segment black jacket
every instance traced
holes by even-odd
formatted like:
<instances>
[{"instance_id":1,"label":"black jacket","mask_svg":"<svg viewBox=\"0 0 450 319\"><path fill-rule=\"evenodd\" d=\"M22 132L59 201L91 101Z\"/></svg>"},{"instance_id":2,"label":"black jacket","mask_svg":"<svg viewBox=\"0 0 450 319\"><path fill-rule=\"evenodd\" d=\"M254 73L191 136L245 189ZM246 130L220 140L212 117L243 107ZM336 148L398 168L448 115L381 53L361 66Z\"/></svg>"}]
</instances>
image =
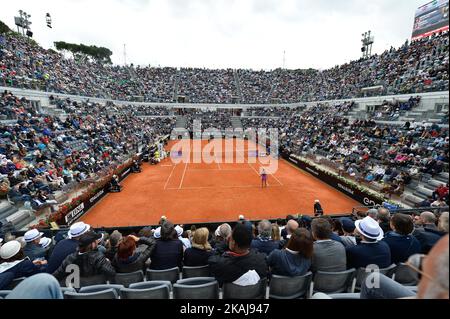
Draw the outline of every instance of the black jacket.
<instances>
[{"instance_id":1,"label":"black jacket","mask_svg":"<svg viewBox=\"0 0 450 319\"><path fill-rule=\"evenodd\" d=\"M184 255L183 264L186 266L192 267L208 265L208 260L211 255L212 255L212 251L208 251L193 247L185 250Z\"/></svg>"},{"instance_id":2,"label":"black jacket","mask_svg":"<svg viewBox=\"0 0 450 319\"><path fill-rule=\"evenodd\" d=\"M111 263L102 253L96 250L81 254L77 252L70 255L63 261L61 265L53 274L58 280L64 279L70 273L66 273L67 266L73 264L78 265L80 272L80 277L88 277L102 274L109 278L114 277L116 272Z\"/></svg>"},{"instance_id":3,"label":"black jacket","mask_svg":"<svg viewBox=\"0 0 450 319\"><path fill-rule=\"evenodd\" d=\"M155 240L151 238L147 238L141 237L138 242L139 245L146 245L145 250L141 251L137 250L132 257L131 255L127 260L122 260L118 258L117 253L112 262L114 267L118 273L127 273L146 269L145 268L145 263L149 258L155 246Z\"/></svg>"},{"instance_id":4,"label":"black jacket","mask_svg":"<svg viewBox=\"0 0 450 319\"><path fill-rule=\"evenodd\" d=\"M254 270L257 272L261 279L266 278L268 273L268 267L265 254L258 252L254 250L250 250L249 254L242 256L235 256L232 252L227 252L222 255L213 255L208 260L212 274L217 279L220 284L233 282L239 278L250 270Z\"/></svg>"},{"instance_id":5,"label":"black jacket","mask_svg":"<svg viewBox=\"0 0 450 319\"><path fill-rule=\"evenodd\" d=\"M173 268L176 267L182 268L183 252L183 243L178 239L175 240L167 240L169 241L157 240L155 246L155 247L150 256L151 260L150 269L160 270Z\"/></svg>"}]
</instances>

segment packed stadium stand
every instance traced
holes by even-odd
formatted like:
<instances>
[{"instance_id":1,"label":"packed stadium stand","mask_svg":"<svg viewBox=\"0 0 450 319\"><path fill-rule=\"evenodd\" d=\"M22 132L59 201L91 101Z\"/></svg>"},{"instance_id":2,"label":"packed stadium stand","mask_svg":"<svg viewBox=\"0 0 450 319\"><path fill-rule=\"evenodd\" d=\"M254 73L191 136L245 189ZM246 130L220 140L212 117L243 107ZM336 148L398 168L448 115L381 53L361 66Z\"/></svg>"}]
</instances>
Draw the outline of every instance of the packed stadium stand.
<instances>
[{"instance_id":1,"label":"packed stadium stand","mask_svg":"<svg viewBox=\"0 0 450 319\"><path fill-rule=\"evenodd\" d=\"M416 295L419 276L406 265L415 254L440 254L435 247L446 241L448 258L449 144L448 109L448 33L442 33L388 50L381 54L324 70L283 70L263 71L223 69L161 68L106 65L84 59L65 59L62 54L42 48L32 41L15 33L8 33L0 45L0 197L0 297L19 297L14 291L25 291L31 287L50 285L51 298L86 299L148 298L177 299L278 298L282 299L311 298L317 293L325 293L333 298L361 298L368 293L363 281L367 264L376 264L387 285L398 285L404 297ZM115 171L133 160L147 147L172 134L174 129L192 131L194 119L202 120L202 127L242 129L243 137L250 128L277 128L281 152L312 163L317 167L375 192L388 204L384 207L360 207L344 216L305 216L300 212L275 220L249 221L244 218L220 224L174 225L168 216L161 219L160 224L140 227L96 230L81 221L55 228L49 217L71 203L89 185L112 177ZM81 281L68 288L66 266L75 263L81 267Z\"/></svg>"}]
</instances>

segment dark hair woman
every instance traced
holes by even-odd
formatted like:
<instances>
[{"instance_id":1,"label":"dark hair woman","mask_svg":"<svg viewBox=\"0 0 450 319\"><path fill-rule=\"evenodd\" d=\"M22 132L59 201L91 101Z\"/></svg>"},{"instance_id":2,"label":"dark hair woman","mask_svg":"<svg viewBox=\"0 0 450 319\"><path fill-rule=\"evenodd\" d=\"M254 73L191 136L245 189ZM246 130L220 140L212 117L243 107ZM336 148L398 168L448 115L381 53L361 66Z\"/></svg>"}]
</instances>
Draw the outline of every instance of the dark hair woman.
<instances>
[{"instance_id":1,"label":"dark hair woman","mask_svg":"<svg viewBox=\"0 0 450 319\"><path fill-rule=\"evenodd\" d=\"M166 220L161 226L161 239L156 241L155 247L153 251L150 256L151 260L150 269L160 270L173 268L176 267L182 267L183 253L183 245L181 241L177 238L177 234L175 230L174 224Z\"/></svg>"},{"instance_id":2,"label":"dark hair woman","mask_svg":"<svg viewBox=\"0 0 450 319\"><path fill-rule=\"evenodd\" d=\"M311 260L313 253L313 240L310 232L304 228L299 228L294 231L285 248L281 250L274 250L268 257L268 264L273 274L284 276L300 276L307 273L311 266Z\"/></svg>"}]
</instances>

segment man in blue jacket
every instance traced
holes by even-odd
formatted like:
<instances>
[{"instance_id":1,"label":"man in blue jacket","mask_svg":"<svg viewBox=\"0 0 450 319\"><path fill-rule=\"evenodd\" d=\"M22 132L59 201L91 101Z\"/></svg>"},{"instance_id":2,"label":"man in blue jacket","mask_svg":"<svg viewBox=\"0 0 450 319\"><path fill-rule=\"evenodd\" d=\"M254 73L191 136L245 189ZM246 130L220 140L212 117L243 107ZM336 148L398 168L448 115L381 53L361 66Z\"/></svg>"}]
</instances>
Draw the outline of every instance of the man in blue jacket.
<instances>
[{"instance_id":1,"label":"man in blue jacket","mask_svg":"<svg viewBox=\"0 0 450 319\"><path fill-rule=\"evenodd\" d=\"M356 268L366 267L369 265L376 265L380 268L386 268L391 265L391 254L390 249L386 242L382 241L384 234L377 221L376 221L370 217L365 217L364 219L355 221L355 234L361 238L360 244L346 248L347 258L347 268Z\"/></svg>"},{"instance_id":2,"label":"man in blue jacket","mask_svg":"<svg viewBox=\"0 0 450 319\"><path fill-rule=\"evenodd\" d=\"M387 233L383 241L384 241L389 245L391 252L391 262L396 264L402 262L406 262L411 255L418 254L421 252L421 246L418 240L411 234L414 229L414 224L412 219L409 215L397 213L392 216L390 223L390 226L393 231Z\"/></svg>"},{"instance_id":3,"label":"man in blue jacket","mask_svg":"<svg viewBox=\"0 0 450 319\"><path fill-rule=\"evenodd\" d=\"M272 231L272 226L269 220L263 220L259 222L257 227L258 231L258 237L252 240L251 248L256 249L260 252L266 254L267 256L274 250L280 248L280 242L272 239L271 237Z\"/></svg>"}]
</instances>

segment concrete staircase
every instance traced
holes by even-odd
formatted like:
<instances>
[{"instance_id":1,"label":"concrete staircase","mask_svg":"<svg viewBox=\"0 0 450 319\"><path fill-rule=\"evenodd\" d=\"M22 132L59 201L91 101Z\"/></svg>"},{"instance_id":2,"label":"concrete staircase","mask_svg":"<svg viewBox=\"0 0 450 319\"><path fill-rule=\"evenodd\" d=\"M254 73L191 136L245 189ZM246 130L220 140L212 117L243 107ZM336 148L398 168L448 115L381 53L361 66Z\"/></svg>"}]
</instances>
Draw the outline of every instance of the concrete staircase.
<instances>
[{"instance_id":1,"label":"concrete staircase","mask_svg":"<svg viewBox=\"0 0 450 319\"><path fill-rule=\"evenodd\" d=\"M0 203L0 221L5 225L9 224L17 230L20 230L28 225L32 221L35 219L34 214L32 211L16 205L13 205L6 200L2 200Z\"/></svg>"},{"instance_id":2,"label":"concrete staircase","mask_svg":"<svg viewBox=\"0 0 450 319\"><path fill-rule=\"evenodd\" d=\"M414 207L419 203L431 196L435 189L442 184L448 183L449 176L449 172L444 172L437 175L432 178L430 175L424 175L420 181L414 180L405 189L405 193L401 197L403 203L409 206Z\"/></svg>"},{"instance_id":3,"label":"concrete staircase","mask_svg":"<svg viewBox=\"0 0 450 319\"><path fill-rule=\"evenodd\" d=\"M242 101L242 93L240 84L239 77L237 70L233 70L233 75L235 83L237 90L238 103L241 103Z\"/></svg>"}]
</instances>

